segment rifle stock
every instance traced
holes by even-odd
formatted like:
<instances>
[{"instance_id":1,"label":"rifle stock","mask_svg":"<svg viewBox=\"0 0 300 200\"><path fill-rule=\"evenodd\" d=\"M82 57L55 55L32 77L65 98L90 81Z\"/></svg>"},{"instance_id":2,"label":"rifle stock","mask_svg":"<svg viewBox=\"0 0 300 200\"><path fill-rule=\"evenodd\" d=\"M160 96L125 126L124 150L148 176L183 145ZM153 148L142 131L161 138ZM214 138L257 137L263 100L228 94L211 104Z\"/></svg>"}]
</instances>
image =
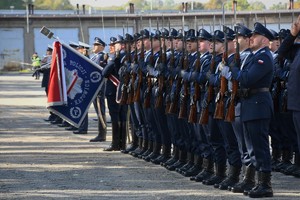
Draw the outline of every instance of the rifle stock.
<instances>
[{"instance_id":1,"label":"rifle stock","mask_svg":"<svg viewBox=\"0 0 300 200\"><path fill-rule=\"evenodd\" d=\"M187 106L189 94L189 85L188 81L183 81L183 94L182 101L180 105L180 108L178 117L179 119L183 119L187 118ZM188 55L186 51L185 53L183 63L184 70L187 70L189 66L188 61Z\"/></svg>"},{"instance_id":2,"label":"rifle stock","mask_svg":"<svg viewBox=\"0 0 300 200\"><path fill-rule=\"evenodd\" d=\"M143 78L143 74L141 68L143 66L138 66L138 70L136 78L137 76L138 78L138 82L136 87L134 91L134 97L133 101L135 102L139 102L140 101L140 97L141 93L140 95L142 84ZM144 41L142 41L142 45L141 49L140 56L139 60L144 61ZM137 63L137 55L136 53L135 60Z\"/></svg>"},{"instance_id":3,"label":"rifle stock","mask_svg":"<svg viewBox=\"0 0 300 200\"><path fill-rule=\"evenodd\" d=\"M226 92L228 87L227 84L227 79L223 76L221 76L220 89L218 94L217 95L216 102L216 107L214 115L215 120L216 119L224 119L224 98ZM228 52L227 35L227 27L224 26L225 40L225 50L223 54L222 62L224 66L227 66Z\"/></svg>"},{"instance_id":4,"label":"rifle stock","mask_svg":"<svg viewBox=\"0 0 300 200\"><path fill-rule=\"evenodd\" d=\"M194 86L194 93L192 99L188 121L190 123L197 123L197 102L199 101L200 97L200 89L201 89L199 84L198 84L196 80L195 79L193 84ZM198 50L198 39L196 40L197 44L197 57L195 65L195 72L199 72L200 70L201 63L200 62L200 54Z\"/></svg>"},{"instance_id":5,"label":"rifle stock","mask_svg":"<svg viewBox=\"0 0 300 200\"><path fill-rule=\"evenodd\" d=\"M231 122L235 121L235 102L237 97L238 87L239 84L237 80L233 79L232 80L232 88L230 100L228 108L226 113L225 120L227 122ZM236 34L235 39L236 37L236 51L234 57L235 66L240 67L240 52L238 40L237 27L235 29Z\"/></svg>"},{"instance_id":6,"label":"rifle stock","mask_svg":"<svg viewBox=\"0 0 300 200\"><path fill-rule=\"evenodd\" d=\"M202 108L200 116L199 123L205 125L203 124L208 124L209 118L209 104L211 103L213 96L214 91L213 86L208 83L208 80L207 82L208 86L206 99L205 100L207 103L206 107L202 107ZM210 66L210 72L212 73L214 72L215 64L215 56L216 52L215 51L215 39L213 35L213 49L211 61Z\"/></svg>"}]
</instances>

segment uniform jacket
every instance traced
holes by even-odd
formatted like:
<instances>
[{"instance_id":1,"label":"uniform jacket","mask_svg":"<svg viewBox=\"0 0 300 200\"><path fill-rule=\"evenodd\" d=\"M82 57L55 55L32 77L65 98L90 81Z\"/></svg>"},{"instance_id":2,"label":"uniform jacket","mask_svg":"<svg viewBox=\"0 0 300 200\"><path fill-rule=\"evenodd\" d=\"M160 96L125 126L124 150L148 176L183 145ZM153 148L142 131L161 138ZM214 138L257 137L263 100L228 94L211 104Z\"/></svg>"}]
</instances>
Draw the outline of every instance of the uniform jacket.
<instances>
[{"instance_id":1,"label":"uniform jacket","mask_svg":"<svg viewBox=\"0 0 300 200\"><path fill-rule=\"evenodd\" d=\"M245 64L242 70L241 70L236 67L232 67L232 77L240 82L240 86L244 89L248 89L252 90L262 88L270 88L272 83L273 75L273 67L274 69L273 59L272 55L269 49L267 47L260 49L256 52L253 55ZM247 121L261 119L268 119L272 117L273 111L273 103L270 92L260 92L252 93L250 92L248 97L241 100L241 118L243 122Z\"/></svg>"},{"instance_id":2,"label":"uniform jacket","mask_svg":"<svg viewBox=\"0 0 300 200\"><path fill-rule=\"evenodd\" d=\"M114 55L110 55L108 61L107 65L104 68L102 72L102 75L106 78L110 77L109 76L109 75L113 75L117 78L119 79L119 75L118 73L121 66L121 61L124 56L125 56L124 52L120 52L120 53L118 56ZM116 87L109 79L106 84L106 88L105 95L108 96L115 96L117 88Z\"/></svg>"},{"instance_id":3,"label":"uniform jacket","mask_svg":"<svg viewBox=\"0 0 300 200\"><path fill-rule=\"evenodd\" d=\"M287 105L289 110L291 110L300 111L300 89L299 91L300 83L300 44L298 43L294 43L295 37L293 37L290 33L283 42L280 47L278 51L279 56L282 56L288 59L289 59L293 60L290 66L290 71L288 79L288 87L287 85L288 92L288 96Z\"/></svg>"}]
</instances>

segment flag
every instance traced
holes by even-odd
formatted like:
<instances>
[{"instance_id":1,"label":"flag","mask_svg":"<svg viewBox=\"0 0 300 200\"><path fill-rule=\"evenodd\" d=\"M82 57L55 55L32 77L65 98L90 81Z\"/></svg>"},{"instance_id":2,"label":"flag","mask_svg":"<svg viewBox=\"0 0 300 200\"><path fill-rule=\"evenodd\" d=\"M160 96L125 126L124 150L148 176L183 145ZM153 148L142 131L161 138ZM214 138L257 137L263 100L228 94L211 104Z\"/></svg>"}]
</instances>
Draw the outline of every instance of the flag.
<instances>
[{"instance_id":1,"label":"flag","mask_svg":"<svg viewBox=\"0 0 300 200\"><path fill-rule=\"evenodd\" d=\"M98 65L72 48L65 44L58 41L55 41L53 45L53 50L48 95L48 108L49 110L76 127L79 127L88 111L90 105L98 94L103 83L102 68Z\"/></svg>"},{"instance_id":2,"label":"flag","mask_svg":"<svg viewBox=\"0 0 300 200\"><path fill-rule=\"evenodd\" d=\"M54 106L63 105L67 104L67 98L65 92L64 76L64 71L61 54L62 50L61 46L59 42L54 42L53 47L54 45L54 49L52 55L53 58L51 64L51 68L49 81L48 98L48 102L47 102L49 106Z\"/></svg>"}]
</instances>

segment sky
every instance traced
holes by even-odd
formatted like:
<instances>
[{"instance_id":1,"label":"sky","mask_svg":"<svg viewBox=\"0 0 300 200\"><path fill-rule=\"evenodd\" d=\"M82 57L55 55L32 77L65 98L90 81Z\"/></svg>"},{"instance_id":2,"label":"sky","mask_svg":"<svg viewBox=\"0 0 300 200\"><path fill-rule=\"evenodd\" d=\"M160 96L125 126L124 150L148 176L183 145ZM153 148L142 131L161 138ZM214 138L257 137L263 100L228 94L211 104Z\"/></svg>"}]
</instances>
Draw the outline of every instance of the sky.
<instances>
[{"instance_id":1,"label":"sky","mask_svg":"<svg viewBox=\"0 0 300 200\"><path fill-rule=\"evenodd\" d=\"M127 0L69 0L71 4L76 5L77 3L81 5L83 4L100 7L105 7L115 5L122 5L127 3L129 1ZM280 2L284 3L288 3L290 1L288 0L248 0L249 3L257 1L262 1L266 6L268 8L274 4L278 4ZM196 0L193 2L198 2L205 3L209 1L207 0ZM174 1L179 3L184 2L186 2L186 0L174 0Z\"/></svg>"}]
</instances>

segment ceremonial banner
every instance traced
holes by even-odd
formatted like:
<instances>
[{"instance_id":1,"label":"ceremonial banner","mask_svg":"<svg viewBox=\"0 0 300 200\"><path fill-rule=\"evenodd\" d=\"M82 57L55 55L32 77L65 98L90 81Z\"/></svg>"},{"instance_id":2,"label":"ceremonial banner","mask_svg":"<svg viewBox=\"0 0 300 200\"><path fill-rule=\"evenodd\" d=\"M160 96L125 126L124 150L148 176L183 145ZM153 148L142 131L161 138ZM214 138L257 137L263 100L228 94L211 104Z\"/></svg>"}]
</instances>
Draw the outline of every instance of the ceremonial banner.
<instances>
[{"instance_id":1,"label":"ceremonial banner","mask_svg":"<svg viewBox=\"0 0 300 200\"><path fill-rule=\"evenodd\" d=\"M76 51L67 45L56 40L53 45L53 50L51 68L49 83L48 100L48 109L76 127L79 127L88 111L90 105L96 96L98 94L104 79L102 76L102 68L98 65Z\"/></svg>"}]
</instances>

